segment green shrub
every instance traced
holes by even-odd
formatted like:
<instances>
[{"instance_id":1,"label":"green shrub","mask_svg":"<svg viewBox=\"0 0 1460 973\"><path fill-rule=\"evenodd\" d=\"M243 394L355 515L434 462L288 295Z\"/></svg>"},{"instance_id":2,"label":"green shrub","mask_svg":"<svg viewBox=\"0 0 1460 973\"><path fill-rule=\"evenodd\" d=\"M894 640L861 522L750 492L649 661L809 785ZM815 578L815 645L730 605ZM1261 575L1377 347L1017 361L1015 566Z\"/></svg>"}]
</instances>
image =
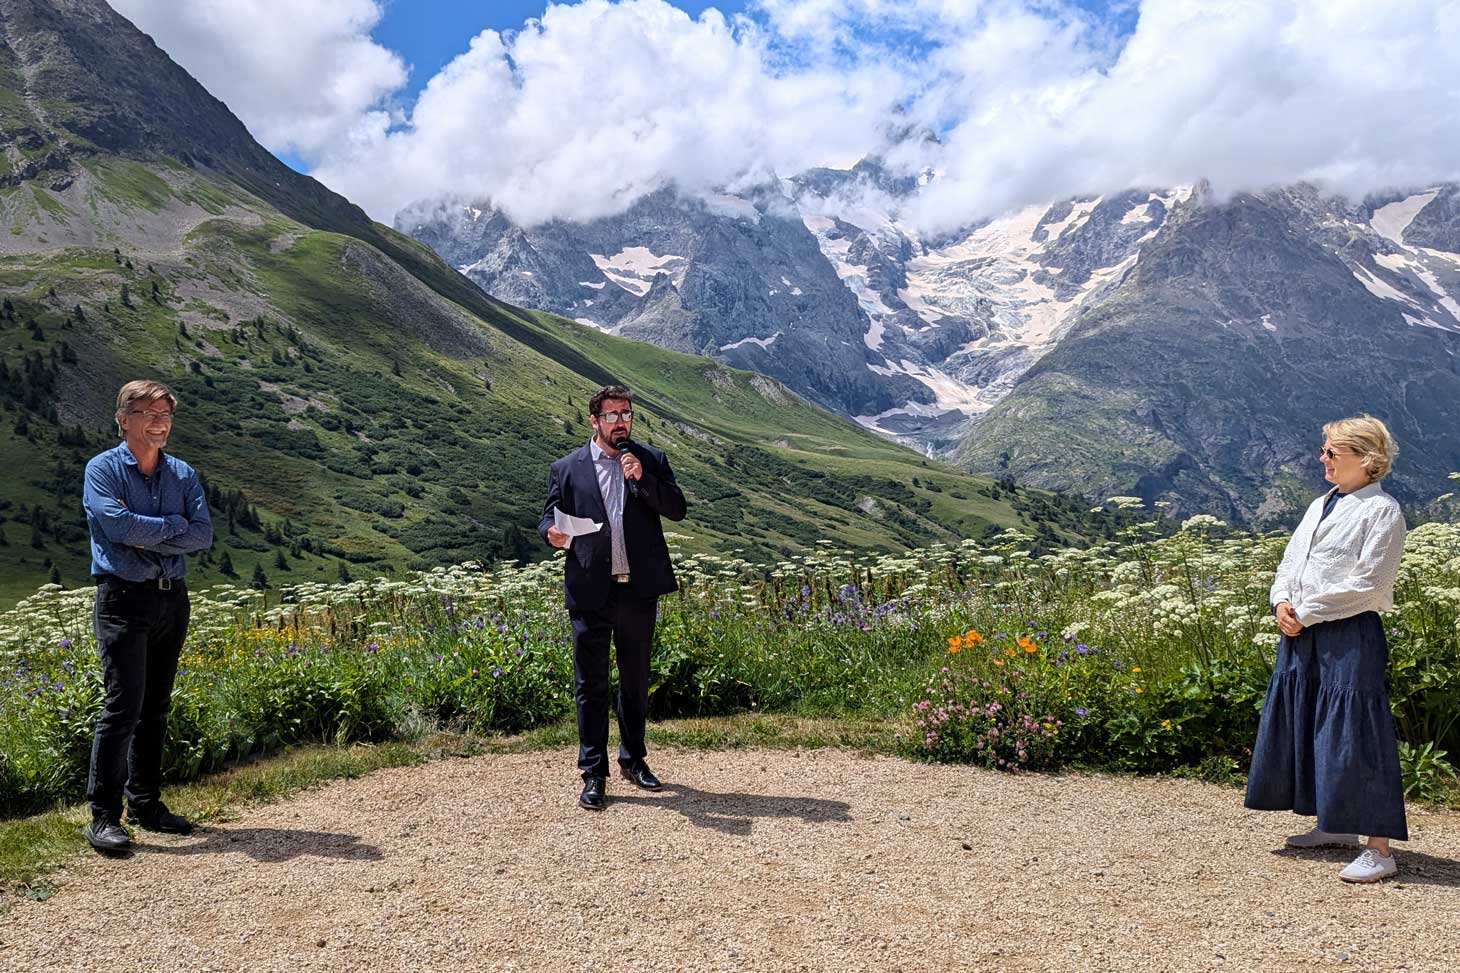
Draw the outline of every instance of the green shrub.
<instances>
[{"instance_id":1,"label":"green shrub","mask_svg":"<svg viewBox=\"0 0 1460 973\"><path fill-rule=\"evenodd\" d=\"M1277 640L1266 591L1285 537L1234 533L1199 515L1165 538L1111 517L1122 539L1093 549L1035 553L1037 538L1011 531L895 555L860 555L823 545L775 564L704 555L678 559L681 592L663 598L651 667L651 712L655 717L723 714L749 709L821 715L911 715L919 729L907 748L921 757L1017 768L1080 765L1229 779L1246 767ZM228 586L194 594L193 620L174 695L166 760L168 779L180 781L238 758L308 740L384 739L443 724L507 733L565 718L572 712L572 662L559 559L522 566L431 568L404 580L366 579L304 584L269 593ZM0 618L0 813L18 813L82 792L101 689L99 665L89 632L93 592L48 585ZM1391 648L1391 697L1410 795L1433 799L1455 794L1445 754L1460 751L1460 644L1460 523L1431 523L1410 531L1393 613L1385 617ZM486 561L529 535L531 528L485 510L474 527L443 516L401 526L411 547L459 543L463 553ZM359 558L335 544L310 540L315 553ZM363 484L352 499L378 501ZM858 483L837 483L854 500Z\"/></svg>"}]
</instances>

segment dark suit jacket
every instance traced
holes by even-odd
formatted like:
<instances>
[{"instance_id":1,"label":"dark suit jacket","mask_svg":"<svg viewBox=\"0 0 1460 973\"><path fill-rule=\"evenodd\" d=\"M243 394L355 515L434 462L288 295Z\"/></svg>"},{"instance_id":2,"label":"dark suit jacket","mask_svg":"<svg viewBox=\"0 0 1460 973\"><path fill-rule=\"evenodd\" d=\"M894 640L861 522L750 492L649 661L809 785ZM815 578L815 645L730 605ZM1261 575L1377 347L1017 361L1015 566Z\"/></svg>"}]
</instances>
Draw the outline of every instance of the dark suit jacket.
<instances>
[{"instance_id":1,"label":"dark suit jacket","mask_svg":"<svg viewBox=\"0 0 1460 973\"><path fill-rule=\"evenodd\" d=\"M546 542L548 528L554 524L553 508L574 516L587 517L604 525L597 533L575 537L566 552L565 575L565 597L567 610L597 611L607 603L611 581L611 541L610 528L589 445L585 445L551 464L547 499L538 531ZM644 471L637 483L637 497L626 489L622 522L625 546L630 568L630 585L640 597L657 596L678 590L662 529L661 516L677 522L686 516L686 500L675 479L664 451L632 440L625 448L640 460Z\"/></svg>"}]
</instances>

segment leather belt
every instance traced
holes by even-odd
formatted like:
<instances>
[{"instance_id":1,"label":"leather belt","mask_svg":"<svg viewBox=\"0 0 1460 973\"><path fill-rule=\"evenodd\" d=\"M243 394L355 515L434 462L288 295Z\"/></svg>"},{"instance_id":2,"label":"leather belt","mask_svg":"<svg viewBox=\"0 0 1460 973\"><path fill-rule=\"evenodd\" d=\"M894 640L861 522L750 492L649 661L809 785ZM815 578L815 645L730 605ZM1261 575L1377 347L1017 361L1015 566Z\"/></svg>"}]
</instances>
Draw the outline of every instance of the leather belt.
<instances>
[{"instance_id":1,"label":"leather belt","mask_svg":"<svg viewBox=\"0 0 1460 973\"><path fill-rule=\"evenodd\" d=\"M97 583L107 582L128 587L155 588L162 591L170 591L183 588L184 579L176 579L164 577L134 581L114 575L104 574L96 576Z\"/></svg>"}]
</instances>

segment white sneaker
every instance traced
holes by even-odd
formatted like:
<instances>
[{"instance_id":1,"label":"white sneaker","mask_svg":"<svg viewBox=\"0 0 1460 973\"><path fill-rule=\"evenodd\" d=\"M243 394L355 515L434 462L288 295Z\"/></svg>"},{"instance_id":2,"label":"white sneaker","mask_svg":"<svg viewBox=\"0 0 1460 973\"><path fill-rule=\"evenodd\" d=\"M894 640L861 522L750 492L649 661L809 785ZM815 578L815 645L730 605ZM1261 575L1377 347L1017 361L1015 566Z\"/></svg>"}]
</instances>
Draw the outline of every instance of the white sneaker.
<instances>
[{"instance_id":1,"label":"white sneaker","mask_svg":"<svg viewBox=\"0 0 1460 973\"><path fill-rule=\"evenodd\" d=\"M1357 858L1340 872L1340 878L1345 882L1362 884L1378 882L1391 877L1397 874L1397 865L1393 856L1383 856L1371 848L1366 848Z\"/></svg>"},{"instance_id":2,"label":"white sneaker","mask_svg":"<svg viewBox=\"0 0 1460 973\"><path fill-rule=\"evenodd\" d=\"M1353 848L1363 847L1359 835L1330 833L1315 828L1303 834L1288 837L1285 841L1285 845L1290 848L1301 849L1340 848L1346 847Z\"/></svg>"}]
</instances>

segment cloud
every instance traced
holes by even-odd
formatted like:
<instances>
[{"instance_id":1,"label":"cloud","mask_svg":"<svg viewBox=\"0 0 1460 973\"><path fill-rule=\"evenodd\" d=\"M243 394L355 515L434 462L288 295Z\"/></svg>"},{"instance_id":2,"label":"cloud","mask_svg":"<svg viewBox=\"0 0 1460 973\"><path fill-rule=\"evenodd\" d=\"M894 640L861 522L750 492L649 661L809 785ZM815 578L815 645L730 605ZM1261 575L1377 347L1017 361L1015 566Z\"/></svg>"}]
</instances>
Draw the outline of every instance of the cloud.
<instances>
[{"instance_id":1,"label":"cloud","mask_svg":"<svg viewBox=\"0 0 1460 973\"><path fill-rule=\"evenodd\" d=\"M728 20L712 9L696 19L660 0L588 1L575 6L550 6L542 17L508 36L487 29L427 84L405 124L393 127L384 116L318 160L315 175L385 219L407 201L442 193L489 198L519 221L533 222L557 216L588 218L622 209L638 197L671 181L691 193L755 181L825 163L849 164L877 145L888 115L905 92L904 77L891 62L844 68L814 63L787 70L773 69L769 40L749 19Z\"/></svg>"},{"instance_id":2,"label":"cloud","mask_svg":"<svg viewBox=\"0 0 1460 973\"><path fill-rule=\"evenodd\" d=\"M1139 186L1164 187L1207 178L1225 192L1309 179L1349 194L1460 179L1460 0L1389 0L1378 15L1370 0L1121 0L1098 15L1064 0L759 0L747 14L728 19L711 9L695 19L662 0L594 0L553 7L515 32L485 31L428 83L410 110L391 105L406 77L398 59L368 39L380 8L369 0L285 4L282 0L201 0L177 9L165 0L117 0L115 4L236 110L267 146L301 153L316 176L387 222L408 201L438 196L490 199L520 222L610 214L666 182L700 193L878 153L908 174L931 168L938 176L903 217L929 230L946 230L1028 203ZM889 142L889 132L935 131L940 141Z\"/></svg>"},{"instance_id":3,"label":"cloud","mask_svg":"<svg viewBox=\"0 0 1460 973\"><path fill-rule=\"evenodd\" d=\"M402 58L371 40L370 32L383 14L380 2L367 0L107 0L120 13L132 21L213 94L228 105L259 141L275 152L293 152L307 159L321 158L349 140L352 131L380 108L408 79Z\"/></svg>"},{"instance_id":4,"label":"cloud","mask_svg":"<svg viewBox=\"0 0 1460 973\"><path fill-rule=\"evenodd\" d=\"M908 218L931 228L949 228L971 216L1056 197L1142 186L1164 187L1208 177L1221 193L1310 179L1349 195L1460 178L1460 129L1453 125L1460 103L1460 3L1392 0L1381 15L1361 0L1232 0L1219 4L1194 0L1146 0L1134 32L1111 59L1109 46L1080 21L1045 17L1042 29L1016 10L1005 11L939 49L936 78L911 111L925 121L949 116L950 106L962 106L937 157L902 160L939 166L940 179Z\"/></svg>"}]
</instances>

